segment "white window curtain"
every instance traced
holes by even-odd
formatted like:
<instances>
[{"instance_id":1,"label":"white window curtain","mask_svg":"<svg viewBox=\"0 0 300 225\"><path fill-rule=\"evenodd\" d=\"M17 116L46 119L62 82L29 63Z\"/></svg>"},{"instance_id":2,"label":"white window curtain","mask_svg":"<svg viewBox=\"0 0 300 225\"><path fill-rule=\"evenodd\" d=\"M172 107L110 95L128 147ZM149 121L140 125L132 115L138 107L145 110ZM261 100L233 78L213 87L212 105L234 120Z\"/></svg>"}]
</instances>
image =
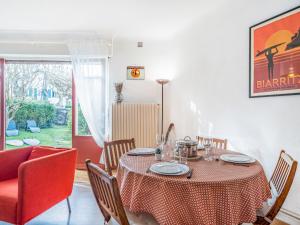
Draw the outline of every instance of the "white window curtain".
<instances>
[{"instance_id":1,"label":"white window curtain","mask_svg":"<svg viewBox=\"0 0 300 225\"><path fill-rule=\"evenodd\" d=\"M83 114L93 137L98 146L103 147L103 143L108 134L108 119L109 121L108 108L109 95L108 84L109 84L108 77L108 67L107 62L110 51L109 45L106 41L94 39L96 40L73 40L67 41L73 67L73 73L77 97Z\"/></svg>"}]
</instances>

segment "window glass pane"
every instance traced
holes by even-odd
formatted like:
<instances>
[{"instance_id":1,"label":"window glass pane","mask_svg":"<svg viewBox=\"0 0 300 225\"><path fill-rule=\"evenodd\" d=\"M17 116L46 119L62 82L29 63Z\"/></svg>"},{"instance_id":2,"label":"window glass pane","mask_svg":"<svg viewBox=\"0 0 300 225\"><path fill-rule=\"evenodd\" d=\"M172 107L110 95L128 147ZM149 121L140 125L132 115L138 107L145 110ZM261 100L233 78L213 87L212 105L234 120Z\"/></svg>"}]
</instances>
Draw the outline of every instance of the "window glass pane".
<instances>
[{"instance_id":1,"label":"window glass pane","mask_svg":"<svg viewBox=\"0 0 300 225\"><path fill-rule=\"evenodd\" d=\"M101 80L106 78L105 77L106 59L101 58L103 59L89 59L86 61L79 64L79 69L78 71L85 75L85 80L87 77L89 81L89 78L93 79L97 79ZM76 120L76 127L75 131L76 135L83 136L87 136L91 135L91 133L88 127L88 125L86 121L82 112L81 107L77 99ZM102 85L105 85L104 81Z\"/></svg>"},{"instance_id":2,"label":"window glass pane","mask_svg":"<svg viewBox=\"0 0 300 225\"><path fill-rule=\"evenodd\" d=\"M34 144L44 145L58 147L72 147L72 118L71 114L72 110L72 69L71 64L60 62L50 62L14 61L7 64L5 69L6 113L6 149L12 149L26 146Z\"/></svg>"},{"instance_id":3,"label":"window glass pane","mask_svg":"<svg viewBox=\"0 0 300 225\"><path fill-rule=\"evenodd\" d=\"M84 117L79 103L76 105L78 105L77 110L77 130L76 134L80 136L90 136L91 134L90 129L89 131L88 125Z\"/></svg>"}]
</instances>

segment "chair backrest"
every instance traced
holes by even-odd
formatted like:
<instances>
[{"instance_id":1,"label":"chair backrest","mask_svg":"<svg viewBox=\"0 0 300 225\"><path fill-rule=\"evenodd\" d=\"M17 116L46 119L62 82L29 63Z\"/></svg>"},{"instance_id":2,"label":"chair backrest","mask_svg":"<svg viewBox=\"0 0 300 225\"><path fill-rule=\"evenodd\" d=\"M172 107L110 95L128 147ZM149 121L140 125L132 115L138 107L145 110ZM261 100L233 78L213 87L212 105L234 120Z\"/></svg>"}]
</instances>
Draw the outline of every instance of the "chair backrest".
<instances>
[{"instance_id":1,"label":"chair backrest","mask_svg":"<svg viewBox=\"0 0 300 225\"><path fill-rule=\"evenodd\" d=\"M213 138L213 145L215 146L212 146L219 149L223 149L226 150L227 148L227 139L223 139ZM197 138L197 142L198 141L202 144L203 144L209 139L199 136L195 137Z\"/></svg>"},{"instance_id":2,"label":"chair backrest","mask_svg":"<svg viewBox=\"0 0 300 225\"><path fill-rule=\"evenodd\" d=\"M86 164L90 181L94 195L96 199L98 205L105 219L105 223L109 221L112 216L119 224L124 225L129 225L128 219L125 212L121 199L119 190L116 178L107 174L106 172L94 164L90 160L86 160Z\"/></svg>"},{"instance_id":3,"label":"chair backrest","mask_svg":"<svg viewBox=\"0 0 300 225\"><path fill-rule=\"evenodd\" d=\"M7 127L7 130L16 130L17 128L16 124L14 120L10 120Z\"/></svg>"},{"instance_id":4,"label":"chair backrest","mask_svg":"<svg viewBox=\"0 0 300 225\"><path fill-rule=\"evenodd\" d=\"M124 154L131 150L135 148L135 142L134 138L131 139L119 140L108 142L104 142L104 143L105 165L109 175L112 175L112 170L117 169L120 157Z\"/></svg>"},{"instance_id":5,"label":"chair backrest","mask_svg":"<svg viewBox=\"0 0 300 225\"><path fill-rule=\"evenodd\" d=\"M175 123L170 123L170 124L166 133L165 140L164 144L165 142L165 145L168 141L171 130L175 127L174 124Z\"/></svg>"},{"instance_id":6,"label":"chair backrest","mask_svg":"<svg viewBox=\"0 0 300 225\"><path fill-rule=\"evenodd\" d=\"M269 211L266 216L268 219L272 220L274 219L281 208L289 192L291 186L294 179L298 163L289 155L283 150L282 150L279 157L277 164L271 178L269 182L270 186L276 189L278 196L275 202Z\"/></svg>"}]
</instances>

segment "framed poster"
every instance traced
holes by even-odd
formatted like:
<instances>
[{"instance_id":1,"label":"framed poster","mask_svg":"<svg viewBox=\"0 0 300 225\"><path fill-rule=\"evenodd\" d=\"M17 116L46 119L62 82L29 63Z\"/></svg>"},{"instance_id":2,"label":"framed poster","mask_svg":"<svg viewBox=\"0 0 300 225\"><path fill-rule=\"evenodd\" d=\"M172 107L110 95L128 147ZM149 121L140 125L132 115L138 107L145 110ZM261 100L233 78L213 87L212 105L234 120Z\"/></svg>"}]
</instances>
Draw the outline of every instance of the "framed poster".
<instances>
[{"instance_id":1,"label":"framed poster","mask_svg":"<svg viewBox=\"0 0 300 225\"><path fill-rule=\"evenodd\" d=\"M145 80L145 70L144 66L128 66L127 69L127 80Z\"/></svg>"},{"instance_id":2,"label":"framed poster","mask_svg":"<svg viewBox=\"0 0 300 225\"><path fill-rule=\"evenodd\" d=\"M260 97L284 95L300 94L300 7L298 7L250 27L250 39L249 86L249 97Z\"/></svg>"}]
</instances>

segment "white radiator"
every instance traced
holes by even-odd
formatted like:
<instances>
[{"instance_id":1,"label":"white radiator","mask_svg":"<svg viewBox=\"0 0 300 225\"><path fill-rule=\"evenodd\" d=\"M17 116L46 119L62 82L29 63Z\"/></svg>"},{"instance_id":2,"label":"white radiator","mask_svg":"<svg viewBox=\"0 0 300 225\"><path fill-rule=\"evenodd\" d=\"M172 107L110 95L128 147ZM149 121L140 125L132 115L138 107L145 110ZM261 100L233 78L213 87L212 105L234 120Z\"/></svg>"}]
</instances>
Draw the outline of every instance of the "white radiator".
<instances>
[{"instance_id":1,"label":"white radiator","mask_svg":"<svg viewBox=\"0 0 300 225\"><path fill-rule=\"evenodd\" d=\"M159 104L148 104L120 103L118 104L113 104L112 109L112 140L125 139L134 138L136 143L136 147L154 147L156 144L156 134L158 133L159 125L159 113L160 109Z\"/></svg>"}]
</instances>

